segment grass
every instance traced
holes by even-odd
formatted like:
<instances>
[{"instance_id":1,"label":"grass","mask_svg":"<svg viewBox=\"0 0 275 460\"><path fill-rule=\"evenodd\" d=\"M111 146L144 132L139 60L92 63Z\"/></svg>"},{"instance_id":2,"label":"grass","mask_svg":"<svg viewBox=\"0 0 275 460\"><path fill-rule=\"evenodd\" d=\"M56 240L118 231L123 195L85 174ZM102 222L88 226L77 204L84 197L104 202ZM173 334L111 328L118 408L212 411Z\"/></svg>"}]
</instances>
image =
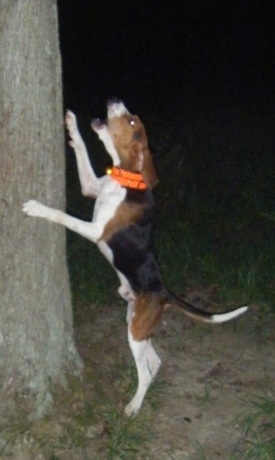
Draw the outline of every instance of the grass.
<instances>
[{"instance_id":1,"label":"grass","mask_svg":"<svg viewBox=\"0 0 275 460\"><path fill-rule=\"evenodd\" d=\"M247 401L246 400L247 412L245 415L241 414L239 418L239 423L242 428L244 435L240 443L229 455L229 460L239 460L240 458L243 460L273 460L275 457L275 400L274 395L255 395ZM203 446L197 441L198 451L196 459L206 459Z\"/></svg>"},{"instance_id":2,"label":"grass","mask_svg":"<svg viewBox=\"0 0 275 460\"><path fill-rule=\"evenodd\" d=\"M109 437L108 444L107 454L106 458L109 459L118 458L127 460L132 458L136 458L136 454L139 452L138 445L144 443L146 439L149 439L151 433L148 427L148 423L144 419L125 418L118 409L115 404L106 405L106 406L102 416L108 421L107 428Z\"/></svg>"},{"instance_id":3,"label":"grass","mask_svg":"<svg viewBox=\"0 0 275 460\"><path fill-rule=\"evenodd\" d=\"M182 226L177 224L170 228L164 227L156 231L156 244L161 268L168 287L179 293L184 292L189 281L199 285L210 285L215 283L218 287L219 301L240 304L244 302L259 302L270 307L274 304L274 295L272 271L275 267L275 245L272 246L271 241L265 240L256 246L245 241L233 241L228 238L220 241L213 241L207 236L194 231L191 225Z\"/></svg>"},{"instance_id":4,"label":"grass","mask_svg":"<svg viewBox=\"0 0 275 460\"><path fill-rule=\"evenodd\" d=\"M274 395L254 395L247 403L247 413L240 416L240 422L245 434L245 443L246 445L245 460L273 460L275 457L275 400Z\"/></svg>"},{"instance_id":5,"label":"grass","mask_svg":"<svg viewBox=\"0 0 275 460\"><path fill-rule=\"evenodd\" d=\"M116 459L127 460L135 459L141 447L153 434L150 428L150 419L147 412L153 410L154 398L152 398L152 405L149 397L146 409L137 417L125 417L124 412L124 408L125 402L133 396L135 390L136 380L136 370L133 364L129 366L122 357L118 355L115 362L112 367L106 368L103 376L91 364L86 371L87 380L93 382L94 390L92 394L83 395L84 404L76 418L73 427L70 419L68 433L71 433L70 438L74 440L74 444L81 447L85 446L90 439L93 447L101 459L111 460ZM100 353L100 348L93 353Z\"/></svg>"},{"instance_id":6,"label":"grass","mask_svg":"<svg viewBox=\"0 0 275 460\"><path fill-rule=\"evenodd\" d=\"M156 395L152 396L152 405L150 401L150 393L146 403L145 410L137 417L125 417L123 409L126 400L130 399L134 394L133 382L136 382L136 371L134 366L126 366L125 362L118 357L113 367L106 370L109 374L109 378L101 375L92 365L86 364L84 385L79 380L72 377L68 379L68 387L66 391L56 388L54 393L55 405L51 414L41 420L33 422L26 422L25 418L10 426L1 426L0 449L0 457L18 458L25 453L24 458L38 458L41 453L47 458L95 458L107 460L135 460L141 448L148 439L152 439L153 434L150 425L150 415L153 408ZM93 389L91 389L88 382L93 382ZM99 349L93 352L100 353ZM117 403L123 399L123 403Z\"/></svg>"}]
</instances>

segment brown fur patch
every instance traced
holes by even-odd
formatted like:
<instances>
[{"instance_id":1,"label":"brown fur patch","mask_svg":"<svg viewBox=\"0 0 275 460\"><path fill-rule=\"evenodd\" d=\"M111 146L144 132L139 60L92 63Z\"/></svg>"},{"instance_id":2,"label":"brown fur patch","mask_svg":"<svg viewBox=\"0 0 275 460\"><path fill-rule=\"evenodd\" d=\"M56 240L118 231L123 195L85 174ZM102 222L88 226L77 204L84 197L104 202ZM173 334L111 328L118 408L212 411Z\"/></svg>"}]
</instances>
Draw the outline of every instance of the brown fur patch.
<instances>
[{"instance_id":1,"label":"brown fur patch","mask_svg":"<svg viewBox=\"0 0 275 460\"><path fill-rule=\"evenodd\" d=\"M114 216L108 222L105 226L104 230L100 238L100 240L108 241L112 236L116 232L131 225L135 224L138 219L143 213L143 207L139 204L124 202L122 202L118 207Z\"/></svg>"},{"instance_id":2,"label":"brown fur patch","mask_svg":"<svg viewBox=\"0 0 275 460\"><path fill-rule=\"evenodd\" d=\"M153 162L151 154L149 148L144 148L143 151L144 158L143 162L143 166L141 171L142 177L143 175L144 180L151 189L159 182Z\"/></svg>"},{"instance_id":3,"label":"brown fur patch","mask_svg":"<svg viewBox=\"0 0 275 460\"><path fill-rule=\"evenodd\" d=\"M158 183L158 178L153 163L150 151L148 147L148 143L145 129L143 124L139 118L136 115L126 114L125 115L108 120L108 127L115 147L119 155L121 162L121 168L134 172L141 172L142 176L149 187L152 188Z\"/></svg>"},{"instance_id":4,"label":"brown fur patch","mask_svg":"<svg viewBox=\"0 0 275 460\"><path fill-rule=\"evenodd\" d=\"M151 335L155 326L159 320L165 308L165 300L162 295L154 294L140 294L136 299L135 304L133 310L133 314L130 327L131 333L135 341L147 340Z\"/></svg>"}]
</instances>

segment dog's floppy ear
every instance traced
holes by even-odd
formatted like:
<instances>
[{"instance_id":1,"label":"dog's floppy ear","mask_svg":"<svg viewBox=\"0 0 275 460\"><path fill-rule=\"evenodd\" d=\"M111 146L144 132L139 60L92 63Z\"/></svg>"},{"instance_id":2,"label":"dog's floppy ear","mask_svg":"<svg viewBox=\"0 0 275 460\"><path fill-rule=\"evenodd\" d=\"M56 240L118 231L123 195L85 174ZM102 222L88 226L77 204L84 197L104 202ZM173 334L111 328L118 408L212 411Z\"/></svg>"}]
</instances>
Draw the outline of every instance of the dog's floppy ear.
<instances>
[{"instance_id":1,"label":"dog's floppy ear","mask_svg":"<svg viewBox=\"0 0 275 460\"><path fill-rule=\"evenodd\" d=\"M131 169L138 171L142 174L144 180L150 189L151 189L159 182L149 149L147 146L142 147L138 142L133 144L131 148L130 155Z\"/></svg>"},{"instance_id":2,"label":"dog's floppy ear","mask_svg":"<svg viewBox=\"0 0 275 460\"><path fill-rule=\"evenodd\" d=\"M152 189L155 185L156 186L159 181L153 162L150 151L149 151L148 147L143 150L143 166L141 170L141 173L143 177L145 182L147 183L148 187Z\"/></svg>"}]
</instances>

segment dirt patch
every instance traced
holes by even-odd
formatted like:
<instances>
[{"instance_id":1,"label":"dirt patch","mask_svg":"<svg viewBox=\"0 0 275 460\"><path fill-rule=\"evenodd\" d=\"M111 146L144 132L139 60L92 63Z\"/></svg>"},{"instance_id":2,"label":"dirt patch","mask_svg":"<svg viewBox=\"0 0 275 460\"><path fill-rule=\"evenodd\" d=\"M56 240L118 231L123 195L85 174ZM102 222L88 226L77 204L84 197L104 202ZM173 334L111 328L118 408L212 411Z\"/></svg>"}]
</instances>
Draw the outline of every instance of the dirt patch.
<instances>
[{"instance_id":1,"label":"dirt patch","mask_svg":"<svg viewBox=\"0 0 275 460\"><path fill-rule=\"evenodd\" d=\"M150 389L140 413L135 419L127 419L123 414L123 409L133 395L137 381L132 358L128 347L125 321L126 309L122 304L116 307L106 306L97 310L87 306L78 314L76 332L77 343L86 367L82 382L72 381L68 391L56 394L56 405L52 415L45 420L25 426L9 437L5 430L0 437L1 457L19 460L45 460L120 459L193 460L204 459L213 460L241 458L247 443L238 418L248 409L247 402L254 395L265 394L272 395L275 375L274 317L263 315L259 307L253 306L248 313L235 321L221 325L211 326L193 322L180 313L168 312L163 318L154 336L154 345L162 361L162 366L155 382Z\"/></svg>"}]
</instances>

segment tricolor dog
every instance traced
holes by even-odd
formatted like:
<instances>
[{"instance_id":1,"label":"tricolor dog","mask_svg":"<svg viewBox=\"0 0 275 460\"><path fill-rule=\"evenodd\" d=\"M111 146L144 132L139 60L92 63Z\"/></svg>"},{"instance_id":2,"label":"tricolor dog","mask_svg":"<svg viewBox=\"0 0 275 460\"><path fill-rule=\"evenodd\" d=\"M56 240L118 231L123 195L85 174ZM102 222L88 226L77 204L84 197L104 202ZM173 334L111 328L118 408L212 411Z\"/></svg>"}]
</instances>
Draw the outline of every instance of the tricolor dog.
<instances>
[{"instance_id":1,"label":"tricolor dog","mask_svg":"<svg viewBox=\"0 0 275 460\"><path fill-rule=\"evenodd\" d=\"M27 215L41 217L53 222L58 223L96 243L100 250L115 269L120 281L119 293L127 303L128 340L136 365L138 377L137 391L125 410L127 415L135 414L140 408L148 388L158 371L161 362L151 343L151 335L154 327L164 311L170 306L180 307L187 316L209 323L221 323L232 319L244 313L249 307L243 306L227 313L213 314L202 311L169 293L163 282L158 265L151 246L151 217L154 204L152 190L158 180L149 149L145 129L139 117L130 113L122 102L115 100L108 101L106 123L99 120L92 121L92 127L104 145L113 162L113 166L104 177L96 177L90 162L85 145L78 130L76 119L73 113L68 111L66 115L66 125L71 139L70 144L75 152L79 176L83 195L96 199L92 222L86 222L70 216L59 210L53 209L33 200L29 201L23 205L23 210Z\"/></svg>"}]
</instances>

